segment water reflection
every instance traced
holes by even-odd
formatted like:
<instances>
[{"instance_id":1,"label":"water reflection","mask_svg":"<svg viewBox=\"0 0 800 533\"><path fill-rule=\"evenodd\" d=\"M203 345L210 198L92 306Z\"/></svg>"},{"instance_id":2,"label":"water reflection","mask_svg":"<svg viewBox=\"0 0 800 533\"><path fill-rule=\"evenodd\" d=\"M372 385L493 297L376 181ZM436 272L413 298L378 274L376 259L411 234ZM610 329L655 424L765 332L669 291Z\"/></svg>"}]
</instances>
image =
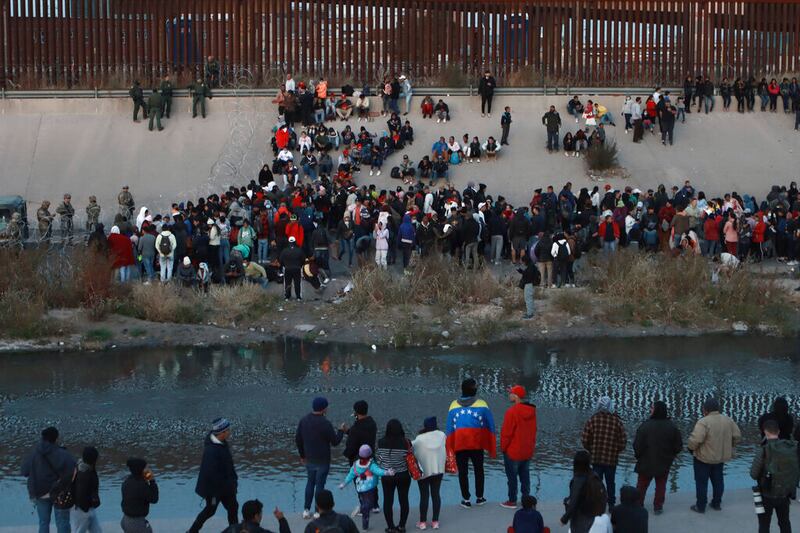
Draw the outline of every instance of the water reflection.
<instances>
[{"instance_id":1,"label":"water reflection","mask_svg":"<svg viewBox=\"0 0 800 533\"><path fill-rule=\"evenodd\" d=\"M120 350L89 354L44 354L0 357L0 455L0 501L24 502L24 488L16 476L19 462L41 428L52 423L61 429L65 444L75 453L89 443L103 450L101 474L108 480L121 478L127 455L146 455L179 504L183 498L193 512L191 490L200 452L199 444L208 421L223 414L234 422L234 449L246 491L270 490L284 507L293 508L302 473L295 457L293 438L297 420L308 410L311 397L324 393L331 401L330 418L335 422L350 420L350 407L355 399L367 399L380 426L391 417L399 418L412 433L426 416L443 416L464 377L473 375L501 424L507 386L518 382L532 392L539 409L539 436L533 484L541 498L561 497L569 458L577 446L581 426L598 395L608 394L616 401L630 433L646 415L654 398L665 399L681 429L688 433L704 398L713 393L722 399L725 411L742 425L746 440L745 456L756 442L754 422L778 394L786 395L795 413L799 409L796 385L800 372L796 341L748 337L709 337L681 339L595 340L509 344L453 350L373 351L367 347L313 344L297 340L280 340L257 348ZM683 454L670 478L671 490L686 489L691 482L688 457ZM744 456L732 465L729 486L748 486ZM498 461L490 465L488 487L500 495L504 482ZM632 460L627 449L619 476L631 476ZM9 511L13 506L0 505L0 520L16 520ZM114 484L104 484L107 502L117 499ZM115 513L114 503L104 512ZM333 477L342 473L338 464Z\"/></svg>"}]
</instances>

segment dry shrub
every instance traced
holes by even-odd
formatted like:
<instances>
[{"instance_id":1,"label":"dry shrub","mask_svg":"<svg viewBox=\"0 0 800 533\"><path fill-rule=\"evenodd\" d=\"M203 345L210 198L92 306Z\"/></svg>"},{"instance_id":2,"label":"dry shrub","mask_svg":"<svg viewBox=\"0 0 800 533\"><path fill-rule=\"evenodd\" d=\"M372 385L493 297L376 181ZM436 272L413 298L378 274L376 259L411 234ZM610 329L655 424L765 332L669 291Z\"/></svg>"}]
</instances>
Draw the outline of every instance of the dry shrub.
<instances>
[{"instance_id":1,"label":"dry shrub","mask_svg":"<svg viewBox=\"0 0 800 533\"><path fill-rule=\"evenodd\" d=\"M589 267L589 285L605 302L607 319L616 323L651 321L661 323L703 327L720 323L724 320L746 322L752 325L767 324L785 328L791 324L797 313L784 292L774 287L771 281L760 279L745 269L720 273L718 282L712 283L712 269L718 267L700 256L683 256L674 258L666 254L649 255L624 250L611 256L598 258Z\"/></svg>"},{"instance_id":2,"label":"dry shrub","mask_svg":"<svg viewBox=\"0 0 800 533\"><path fill-rule=\"evenodd\" d=\"M53 321L45 317L46 307L40 296L27 289L9 290L0 293L0 336L7 338L19 338L26 339L42 337L55 333L56 327Z\"/></svg>"},{"instance_id":3,"label":"dry shrub","mask_svg":"<svg viewBox=\"0 0 800 533\"><path fill-rule=\"evenodd\" d=\"M510 285L498 281L488 269L469 270L454 263L447 262L437 256L419 260L412 268L409 276L398 276L370 265L364 267L356 271L353 276L354 290L348 295L353 305L348 307L360 313L365 309L372 311L384 310L390 306L405 305L436 305L443 309L461 304L487 304L493 299L510 297Z\"/></svg>"},{"instance_id":4,"label":"dry shrub","mask_svg":"<svg viewBox=\"0 0 800 533\"><path fill-rule=\"evenodd\" d=\"M260 286L249 283L238 285L212 286L208 294L209 309L213 311L214 319L220 319L227 323L237 323L250 316L261 313L269 302L264 291Z\"/></svg>"},{"instance_id":5,"label":"dry shrub","mask_svg":"<svg viewBox=\"0 0 800 533\"><path fill-rule=\"evenodd\" d=\"M586 151L586 160L587 164L591 170L606 170L618 167L618 150L615 142L609 141L605 143L594 144Z\"/></svg>"},{"instance_id":6,"label":"dry shrub","mask_svg":"<svg viewBox=\"0 0 800 533\"><path fill-rule=\"evenodd\" d=\"M589 310L587 307L587 301L584 293L573 290L563 290L557 292L557 294L553 297L552 302L555 309L566 313L572 316L582 315Z\"/></svg>"},{"instance_id":7,"label":"dry shrub","mask_svg":"<svg viewBox=\"0 0 800 533\"><path fill-rule=\"evenodd\" d=\"M197 323L203 319L203 308L196 292L189 290L185 290L173 284L165 284L155 283L148 285L135 285L131 291L130 302L130 309L126 311L135 317L150 321L158 322Z\"/></svg>"}]
</instances>

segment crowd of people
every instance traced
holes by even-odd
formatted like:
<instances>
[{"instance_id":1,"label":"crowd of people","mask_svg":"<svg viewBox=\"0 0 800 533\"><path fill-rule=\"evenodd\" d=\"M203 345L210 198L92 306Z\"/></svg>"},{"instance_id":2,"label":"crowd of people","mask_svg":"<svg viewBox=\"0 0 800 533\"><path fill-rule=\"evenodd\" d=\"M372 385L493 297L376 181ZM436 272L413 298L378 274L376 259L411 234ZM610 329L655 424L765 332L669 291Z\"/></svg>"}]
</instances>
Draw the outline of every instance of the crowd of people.
<instances>
[{"instance_id":1,"label":"crowd of people","mask_svg":"<svg viewBox=\"0 0 800 533\"><path fill-rule=\"evenodd\" d=\"M419 505L415 528L440 530L441 485L445 474L457 474L461 495L460 506L465 509L486 505L484 461L497 456L498 436L491 408L479 395L477 382L469 377L462 382L459 396L449 405L443 432L435 415L427 416L413 440L398 419L388 419L382 436L365 400L353 403L354 423L336 428L326 416L330 404L325 397L314 397L310 413L299 421L295 437L297 452L307 474L302 516L308 522L304 532L335 531L357 533L353 518L360 517L362 531L370 529L371 515L383 512L387 533L403 533L410 525L409 491L414 480L419 488ZM649 516L644 504L650 483L655 482L653 514L661 515L665 504L667 479L676 458L686 447L691 455L697 496L691 511L704 514L707 508L722 511L725 463L731 460L742 437L736 422L722 413L720 402L711 396L702 403L702 415L685 441L663 401L653 401L650 417L640 424L630 440L612 399L603 395L596 400L594 412L584 425L580 437L583 449L574 454L572 475L560 520L573 533L647 533ZM40 532L47 532L54 515L58 533L101 533L96 511L100 504L97 466L101 453L93 446L85 447L77 463L68 450L58 445L59 430L49 426L24 461L21 469L39 517ZM781 533L790 532L789 506L800 480L800 428L782 396L758 420L762 443L753 458L750 473L756 484L756 508L760 533L769 532L772 515L776 514ZM530 472L537 441L537 410L523 385L508 388L508 403L498 439L509 488L500 506L516 511L510 519L512 533L544 533L545 525L531 491ZM223 533L262 532L263 504L255 499L243 504L239 522L238 477L230 443L232 422L220 417L212 422L203 442L203 450L195 491L205 505L187 531L198 533L222 504L230 527ZM121 529L126 533L148 533L153 531L147 519L151 505L160 503L157 481L145 458L133 457L126 461L130 473L121 484ZM325 487L332 462L332 448L343 443L348 470L337 488L354 490L359 504L350 515L334 512L334 498ZM616 472L621 453L631 441L635 458L636 486L621 486L617 505ZM280 510L274 509L281 533L289 533L289 523ZM474 500L470 484L470 468L473 474ZM712 484L712 499L708 500L708 483ZM395 495L400 513L395 515Z\"/></svg>"}]
</instances>

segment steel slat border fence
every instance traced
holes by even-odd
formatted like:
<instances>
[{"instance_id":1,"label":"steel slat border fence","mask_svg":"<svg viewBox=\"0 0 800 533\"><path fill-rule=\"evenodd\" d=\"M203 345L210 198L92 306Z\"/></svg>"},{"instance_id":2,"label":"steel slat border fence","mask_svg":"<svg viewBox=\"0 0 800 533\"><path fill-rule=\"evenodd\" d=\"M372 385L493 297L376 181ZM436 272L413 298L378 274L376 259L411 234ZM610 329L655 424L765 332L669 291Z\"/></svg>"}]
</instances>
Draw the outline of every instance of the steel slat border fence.
<instances>
[{"instance_id":1,"label":"steel slat border fence","mask_svg":"<svg viewBox=\"0 0 800 533\"><path fill-rule=\"evenodd\" d=\"M247 71L260 87L275 87L287 72L299 77L326 77L337 83L374 84L387 74L406 73L418 84L455 86L470 83L484 68L494 71L503 84L522 86L563 85L613 86L679 83L686 74L707 74L718 81L721 77L791 75L800 69L800 0L746 1L710 0L546 0L101 0L0 0L0 87L7 89L61 88L115 88L128 86L134 78L150 85L169 71L183 84L201 73L206 56L213 55L221 61L223 78L233 78Z\"/></svg>"}]
</instances>

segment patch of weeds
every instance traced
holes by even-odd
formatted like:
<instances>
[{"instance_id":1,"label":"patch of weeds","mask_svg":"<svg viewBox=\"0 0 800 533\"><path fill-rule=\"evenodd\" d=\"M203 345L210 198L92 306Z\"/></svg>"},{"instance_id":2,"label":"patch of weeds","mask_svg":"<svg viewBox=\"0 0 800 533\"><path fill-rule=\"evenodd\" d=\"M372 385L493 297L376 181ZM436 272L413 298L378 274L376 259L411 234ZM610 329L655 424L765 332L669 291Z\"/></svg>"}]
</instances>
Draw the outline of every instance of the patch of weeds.
<instances>
[{"instance_id":1,"label":"patch of weeds","mask_svg":"<svg viewBox=\"0 0 800 533\"><path fill-rule=\"evenodd\" d=\"M84 336L85 340L93 342L106 342L110 341L113 337L113 333L109 329L105 328L90 329Z\"/></svg>"},{"instance_id":2,"label":"patch of weeds","mask_svg":"<svg viewBox=\"0 0 800 533\"><path fill-rule=\"evenodd\" d=\"M558 310L573 316L583 315L586 309L586 298L580 293L576 291L563 289L557 292L553 299L553 305Z\"/></svg>"},{"instance_id":3,"label":"patch of weeds","mask_svg":"<svg viewBox=\"0 0 800 533\"><path fill-rule=\"evenodd\" d=\"M128 333L130 337L137 338L145 336L147 334L147 330L146 330L142 328L133 328Z\"/></svg>"}]
</instances>

